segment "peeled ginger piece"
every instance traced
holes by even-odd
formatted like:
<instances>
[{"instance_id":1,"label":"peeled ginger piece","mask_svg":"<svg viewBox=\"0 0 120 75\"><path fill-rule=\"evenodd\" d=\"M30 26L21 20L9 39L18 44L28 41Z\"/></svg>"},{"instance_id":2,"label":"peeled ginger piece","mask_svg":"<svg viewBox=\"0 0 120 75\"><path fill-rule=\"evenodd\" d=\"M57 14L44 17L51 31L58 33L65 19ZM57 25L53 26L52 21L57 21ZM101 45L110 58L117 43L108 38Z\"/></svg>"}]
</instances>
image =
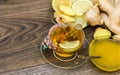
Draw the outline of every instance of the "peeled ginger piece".
<instances>
[{"instance_id":1,"label":"peeled ginger piece","mask_svg":"<svg viewBox=\"0 0 120 75\"><path fill-rule=\"evenodd\" d=\"M64 5L60 5L59 9L67 15L72 16L76 15L75 14L73 10L71 10L73 9L69 7Z\"/></svg>"},{"instance_id":2,"label":"peeled ginger piece","mask_svg":"<svg viewBox=\"0 0 120 75\"><path fill-rule=\"evenodd\" d=\"M56 19L55 20L59 23L70 23L75 22L75 18L64 14L64 13L59 12L55 12L54 15L54 16Z\"/></svg>"},{"instance_id":3,"label":"peeled ginger piece","mask_svg":"<svg viewBox=\"0 0 120 75\"><path fill-rule=\"evenodd\" d=\"M60 16L64 19L62 20L64 20L68 23L71 22L75 22L75 19L74 18L63 14L63 15Z\"/></svg>"},{"instance_id":4,"label":"peeled ginger piece","mask_svg":"<svg viewBox=\"0 0 120 75\"><path fill-rule=\"evenodd\" d=\"M94 39L98 39L97 40L101 39L110 38L111 36L111 32L108 30L100 27L96 29L94 35Z\"/></svg>"}]
</instances>

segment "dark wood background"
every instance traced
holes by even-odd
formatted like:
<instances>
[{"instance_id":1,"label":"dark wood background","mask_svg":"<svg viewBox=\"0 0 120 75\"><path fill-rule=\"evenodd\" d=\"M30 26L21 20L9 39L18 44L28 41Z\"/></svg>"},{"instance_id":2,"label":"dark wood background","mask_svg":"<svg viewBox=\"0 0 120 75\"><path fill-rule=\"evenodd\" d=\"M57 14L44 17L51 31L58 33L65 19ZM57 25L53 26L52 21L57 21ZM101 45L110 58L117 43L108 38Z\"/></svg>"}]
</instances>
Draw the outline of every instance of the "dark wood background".
<instances>
[{"instance_id":1,"label":"dark wood background","mask_svg":"<svg viewBox=\"0 0 120 75\"><path fill-rule=\"evenodd\" d=\"M49 20L48 10L51 5L51 0L0 0L0 72L5 72L7 71L19 69L33 66L45 63L41 57L39 47L38 49L38 45L40 45L41 41L47 34L48 31L51 26L52 26Z\"/></svg>"},{"instance_id":2,"label":"dark wood background","mask_svg":"<svg viewBox=\"0 0 120 75\"><path fill-rule=\"evenodd\" d=\"M4 72L21 69L34 66L41 65L46 63L42 58L40 53L39 46L42 40L47 34L51 26L53 25L50 20L50 12L49 8L51 7L51 0L0 0L0 72ZM94 30L95 29L89 26L84 30L86 34L86 36L90 43L91 39L92 41L92 37Z\"/></svg>"}]
</instances>

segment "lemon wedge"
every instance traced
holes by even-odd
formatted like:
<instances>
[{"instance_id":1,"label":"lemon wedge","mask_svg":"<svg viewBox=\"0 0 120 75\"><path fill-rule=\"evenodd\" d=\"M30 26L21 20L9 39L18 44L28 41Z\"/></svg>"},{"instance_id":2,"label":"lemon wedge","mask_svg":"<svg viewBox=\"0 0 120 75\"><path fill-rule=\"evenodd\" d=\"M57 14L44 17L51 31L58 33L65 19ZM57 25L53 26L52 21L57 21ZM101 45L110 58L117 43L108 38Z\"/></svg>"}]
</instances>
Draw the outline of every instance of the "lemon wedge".
<instances>
[{"instance_id":1,"label":"lemon wedge","mask_svg":"<svg viewBox=\"0 0 120 75\"><path fill-rule=\"evenodd\" d=\"M59 44L59 47L62 48L63 52L68 53L70 53L78 50L80 46L80 41L78 40L74 40L76 41L68 41L70 42L66 41L64 42Z\"/></svg>"},{"instance_id":2,"label":"lemon wedge","mask_svg":"<svg viewBox=\"0 0 120 75\"><path fill-rule=\"evenodd\" d=\"M73 6L72 5L72 0L52 0L52 6L55 11L59 11L59 6L61 5L65 5L69 7Z\"/></svg>"},{"instance_id":3,"label":"lemon wedge","mask_svg":"<svg viewBox=\"0 0 120 75\"><path fill-rule=\"evenodd\" d=\"M77 16L81 16L82 15L86 12L87 12L88 9L92 6L93 6L93 3L89 0L78 0L74 2L72 6L73 11L75 12Z\"/></svg>"},{"instance_id":4,"label":"lemon wedge","mask_svg":"<svg viewBox=\"0 0 120 75\"><path fill-rule=\"evenodd\" d=\"M73 9L69 7L64 5L60 5L59 9L67 15L72 16L76 15L75 14L73 10L71 10Z\"/></svg>"}]
</instances>

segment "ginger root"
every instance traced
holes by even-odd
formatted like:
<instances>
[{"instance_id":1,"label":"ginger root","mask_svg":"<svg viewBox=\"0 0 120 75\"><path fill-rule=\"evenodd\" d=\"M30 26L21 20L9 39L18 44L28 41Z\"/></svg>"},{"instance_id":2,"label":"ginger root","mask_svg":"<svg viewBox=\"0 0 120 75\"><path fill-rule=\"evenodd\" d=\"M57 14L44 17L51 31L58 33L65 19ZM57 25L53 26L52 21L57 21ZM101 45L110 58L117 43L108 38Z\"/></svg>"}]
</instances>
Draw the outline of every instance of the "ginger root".
<instances>
[{"instance_id":1,"label":"ginger root","mask_svg":"<svg viewBox=\"0 0 120 75\"><path fill-rule=\"evenodd\" d=\"M106 12L108 14L103 14L101 15L103 20L103 21L108 28L114 33L120 35L120 0L114 0L114 4L112 3L108 0L99 0L99 5L101 10Z\"/></svg>"},{"instance_id":2,"label":"ginger root","mask_svg":"<svg viewBox=\"0 0 120 75\"><path fill-rule=\"evenodd\" d=\"M115 37L114 35L113 39L118 39L116 40L120 39L120 0L97 0L99 1L95 4L98 4L98 8L96 5L92 8L86 13L86 18L88 22L91 26L101 25L105 24L103 25L107 26L108 29L114 33L115 33ZM96 0L92 0L94 1ZM91 15L90 13L91 11Z\"/></svg>"},{"instance_id":3,"label":"ginger root","mask_svg":"<svg viewBox=\"0 0 120 75\"><path fill-rule=\"evenodd\" d=\"M92 26L98 25L102 25L103 23L103 22L100 15L100 11L98 7L98 4L94 5L85 15L85 17L88 23Z\"/></svg>"},{"instance_id":4,"label":"ginger root","mask_svg":"<svg viewBox=\"0 0 120 75\"><path fill-rule=\"evenodd\" d=\"M120 35L114 35L112 38L116 40L120 41Z\"/></svg>"}]
</instances>

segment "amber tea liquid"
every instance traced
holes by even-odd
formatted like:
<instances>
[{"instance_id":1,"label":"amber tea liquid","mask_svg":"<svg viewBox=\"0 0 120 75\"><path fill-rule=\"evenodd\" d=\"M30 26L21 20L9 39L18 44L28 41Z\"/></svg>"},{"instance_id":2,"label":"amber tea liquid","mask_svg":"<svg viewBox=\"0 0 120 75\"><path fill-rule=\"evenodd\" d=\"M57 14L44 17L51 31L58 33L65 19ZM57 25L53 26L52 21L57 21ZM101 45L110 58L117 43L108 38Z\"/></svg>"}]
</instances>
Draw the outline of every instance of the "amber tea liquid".
<instances>
[{"instance_id":1,"label":"amber tea liquid","mask_svg":"<svg viewBox=\"0 0 120 75\"><path fill-rule=\"evenodd\" d=\"M84 40L84 34L82 30L76 27L68 25L55 25L50 29L49 34L50 39L54 45L57 49L53 51L59 56L64 57L71 57L75 55L77 51L79 51L80 48Z\"/></svg>"}]
</instances>

